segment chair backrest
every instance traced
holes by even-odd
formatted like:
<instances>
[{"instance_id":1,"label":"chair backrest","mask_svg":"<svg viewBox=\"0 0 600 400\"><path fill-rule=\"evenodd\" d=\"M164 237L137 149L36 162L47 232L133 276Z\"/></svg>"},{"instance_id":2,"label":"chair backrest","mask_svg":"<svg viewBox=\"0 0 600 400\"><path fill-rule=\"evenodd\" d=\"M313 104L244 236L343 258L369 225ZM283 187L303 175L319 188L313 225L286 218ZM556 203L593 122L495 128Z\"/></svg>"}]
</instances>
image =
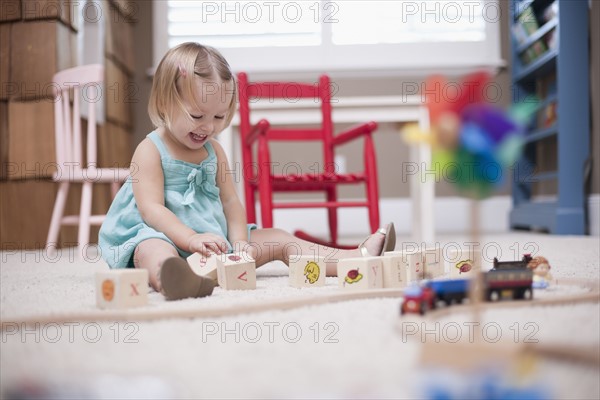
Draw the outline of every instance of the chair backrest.
<instances>
[{"instance_id":1,"label":"chair backrest","mask_svg":"<svg viewBox=\"0 0 600 400\"><path fill-rule=\"evenodd\" d=\"M99 64L93 64L66 69L55 74L53 78L55 111L55 134L56 160L60 168L64 167L66 163L74 163L69 166L77 168L96 167L96 151L97 147L96 134L96 103L103 100L104 67ZM83 166L81 125L82 107L87 107L87 134L86 165ZM73 104L71 110L71 99Z\"/></svg>"},{"instance_id":2,"label":"chair backrest","mask_svg":"<svg viewBox=\"0 0 600 400\"><path fill-rule=\"evenodd\" d=\"M243 144L250 132L251 126L251 112L250 107L253 102L261 100L281 99L296 103L299 99L312 99L319 102L322 118L322 123L320 127L315 129L283 129L271 128L267 136L270 140L293 141L319 140L323 142L324 160L325 165L333 165L333 131L331 101L331 91L330 80L327 75L320 75L318 83L313 84L287 81L273 82L249 82L247 74L241 71L238 76L240 123L240 133ZM243 162L252 162L249 158Z\"/></svg>"}]
</instances>

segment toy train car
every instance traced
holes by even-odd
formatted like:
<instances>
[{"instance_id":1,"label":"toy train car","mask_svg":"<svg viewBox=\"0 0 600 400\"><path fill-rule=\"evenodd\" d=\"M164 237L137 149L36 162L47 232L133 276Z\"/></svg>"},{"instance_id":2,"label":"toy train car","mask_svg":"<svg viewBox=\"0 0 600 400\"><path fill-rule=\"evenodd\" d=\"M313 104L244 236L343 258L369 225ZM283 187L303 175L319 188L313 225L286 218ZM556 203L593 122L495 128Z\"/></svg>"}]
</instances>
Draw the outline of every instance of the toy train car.
<instances>
[{"instance_id":1,"label":"toy train car","mask_svg":"<svg viewBox=\"0 0 600 400\"><path fill-rule=\"evenodd\" d=\"M532 298L532 294L533 272L527 268L522 269L505 269L491 270L484 274L485 298L489 301L496 301L502 298L519 299L524 299L528 300Z\"/></svg>"},{"instance_id":2,"label":"toy train car","mask_svg":"<svg viewBox=\"0 0 600 400\"><path fill-rule=\"evenodd\" d=\"M532 290L533 272L526 266L531 259L530 255L525 255L521 261L511 262L500 262L495 258L494 263L494 268L484 274L483 283L484 298L488 301L497 301L501 299L531 299L533 294ZM439 302L443 302L447 305L461 302L469 295L469 287L471 280L465 279L456 279L454 280L440 280L428 281L424 285L407 288L400 310L401 315L407 312L424 314L427 310L436 308Z\"/></svg>"}]
</instances>

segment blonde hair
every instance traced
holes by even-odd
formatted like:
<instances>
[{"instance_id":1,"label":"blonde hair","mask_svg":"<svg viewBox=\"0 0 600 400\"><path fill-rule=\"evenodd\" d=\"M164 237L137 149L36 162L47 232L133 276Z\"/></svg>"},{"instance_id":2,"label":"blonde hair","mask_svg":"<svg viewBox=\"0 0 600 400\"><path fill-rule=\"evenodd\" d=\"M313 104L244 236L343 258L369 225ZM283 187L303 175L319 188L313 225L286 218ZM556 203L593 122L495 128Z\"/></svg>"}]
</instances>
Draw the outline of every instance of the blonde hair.
<instances>
[{"instance_id":1,"label":"blonde hair","mask_svg":"<svg viewBox=\"0 0 600 400\"><path fill-rule=\"evenodd\" d=\"M230 82L233 84L231 101L225 119L225 126L229 125L236 110L236 82L229 65L219 51L211 47L192 42L188 42L179 45L169 50L158 65L153 81L148 108L150 118L155 127L165 126L169 129L172 122L172 116L176 108L191 120L191 116L184 106L182 94L194 104L195 108L199 106L197 97L194 93L195 88L194 79L184 79L178 89L177 82L180 77L192 77L197 76L204 79L218 78L224 83ZM224 96L226 88L221 87L218 92Z\"/></svg>"},{"instance_id":2,"label":"blonde hair","mask_svg":"<svg viewBox=\"0 0 600 400\"><path fill-rule=\"evenodd\" d=\"M548 265L548 269L551 269L549 262L545 257L541 256L538 256L534 258L528 263L527 267L533 270L534 270L541 264L546 264Z\"/></svg>"}]
</instances>

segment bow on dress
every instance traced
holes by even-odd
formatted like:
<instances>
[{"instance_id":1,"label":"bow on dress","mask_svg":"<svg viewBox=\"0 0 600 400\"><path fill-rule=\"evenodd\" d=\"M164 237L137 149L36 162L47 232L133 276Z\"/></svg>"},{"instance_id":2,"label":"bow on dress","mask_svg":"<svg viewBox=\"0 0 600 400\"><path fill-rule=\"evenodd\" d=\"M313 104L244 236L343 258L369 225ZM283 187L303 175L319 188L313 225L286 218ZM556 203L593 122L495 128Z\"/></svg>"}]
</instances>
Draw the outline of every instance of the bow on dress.
<instances>
[{"instance_id":1,"label":"bow on dress","mask_svg":"<svg viewBox=\"0 0 600 400\"><path fill-rule=\"evenodd\" d=\"M216 185L216 174L212 171L207 171L205 166L193 169L188 175L187 180L189 184L188 188L184 194L182 204L185 205L189 205L193 203L196 195L197 188L209 198L214 200L219 198L219 189Z\"/></svg>"}]
</instances>

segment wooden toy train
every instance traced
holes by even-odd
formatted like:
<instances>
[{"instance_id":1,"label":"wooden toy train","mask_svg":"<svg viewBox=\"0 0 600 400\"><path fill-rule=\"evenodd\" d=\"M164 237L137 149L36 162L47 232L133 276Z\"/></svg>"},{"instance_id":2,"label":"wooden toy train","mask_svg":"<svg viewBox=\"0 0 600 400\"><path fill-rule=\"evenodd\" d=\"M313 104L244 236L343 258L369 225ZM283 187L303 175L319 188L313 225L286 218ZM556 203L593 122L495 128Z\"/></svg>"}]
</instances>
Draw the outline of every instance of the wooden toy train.
<instances>
[{"instance_id":1,"label":"wooden toy train","mask_svg":"<svg viewBox=\"0 0 600 400\"><path fill-rule=\"evenodd\" d=\"M497 301L501 299L532 299L533 291L532 292L533 272L527 266L532 259L529 254L525 254L521 261L511 261L501 262L494 258L493 267L490 271L483 273L483 287L484 299L488 301ZM427 310L436 308L441 301L448 305L462 302L469 296L469 288L472 280L466 279L453 279L451 280L435 280L427 281L423 285L410 287L405 290L405 295L400 310L401 315L408 312L424 314Z\"/></svg>"}]
</instances>

